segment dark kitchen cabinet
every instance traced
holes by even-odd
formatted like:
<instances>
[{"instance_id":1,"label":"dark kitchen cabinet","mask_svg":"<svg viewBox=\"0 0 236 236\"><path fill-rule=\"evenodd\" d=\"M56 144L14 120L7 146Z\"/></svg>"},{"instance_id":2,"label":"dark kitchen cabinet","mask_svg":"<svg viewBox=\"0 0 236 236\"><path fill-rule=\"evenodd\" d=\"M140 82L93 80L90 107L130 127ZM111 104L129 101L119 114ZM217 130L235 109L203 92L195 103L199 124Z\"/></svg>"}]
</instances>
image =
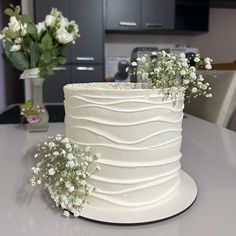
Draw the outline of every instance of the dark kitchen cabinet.
<instances>
[{"instance_id":1,"label":"dark kitchen cabinet","mask_svg":"<svg viewBox=\"0 0 236 236\"><path fill-rule=\"evenodd\" d=\"M190 33L197 33L206 32L208 31L209 13L209 0L176 0L176 10L175 25L175 29L177 32Z\"/></svg>"},{"instance_id":2,"label":"dark kitchen cabinet","mask_svg":"<svg viewBox=\"0 0 236 236\"><path fill-rule=\"evenodd\" d=\"M71 11L70 15L71 19L75 20L79 25L80 35L81 35L76 44L71 47L72 51L71 53L72 57L72 62L79 63L104 63L104 38L103 15L103 0L71 0Z\"/></svg>"},{"instance_id":3,"label":"dark kitchen cabinet","mask_svg":"<svg viewBox=\"0 0 236 236\"><path fill-rule=\"evenodd\" d=\"M106 25L105 27L108 32L117 31L124 31L131 32L129 31L144 32L160 30L168 30L174 28L175 6L175 0L105 0L105 13Z\"/></svg>"},{"instance_id":4,"label":"dark kitchen cabinet","mask_svg":"<svg viewBox=\"0 0 236 236\"><path fill-rule=\"evenodd\" d=\"M175 13L175 0L143 0L142 3L142 29L150 30L151 28L152 30L159 29L174 29Z\"/></svg>"},{"instance_id":5,"label":"dark kitchen cabinet","mask_svg":"<svg viewBox=\"0 0 236 236\"><path fill-rule=\"evenodd\" d=\"M141 1L143 0L106 0L105 3L106 28L106 30L113 30L136 31L141 29Z\"/></svg>"},{"instance_id":6,"label":"dark kitchen cabinet","mask_svg":"<svg viewBox=\"0 0 236 236\"><path fill-rule=\"evenodd\" d=\"M60 102L60 103L64 101L64 97L63 86L69 83L71 83L71 66L69 65L65 65L67 66L59 66L54 69L55 73L54 75L45 79L44 83L43 92L44 98L44 102L52 103L56 103Z\"/></svg>"},{"instance_id":7,"label":"dark kitchen cabinet","mask_svg":"<svg viewBox=\"0 0 236 236\"><path fill-rule=\"evenodd\" d=\"M72 68L72 83L79 83L98 82L103 82L103 73L104 75L103 69L103 65L73 65Z\"/></svg>"}]
</instances>

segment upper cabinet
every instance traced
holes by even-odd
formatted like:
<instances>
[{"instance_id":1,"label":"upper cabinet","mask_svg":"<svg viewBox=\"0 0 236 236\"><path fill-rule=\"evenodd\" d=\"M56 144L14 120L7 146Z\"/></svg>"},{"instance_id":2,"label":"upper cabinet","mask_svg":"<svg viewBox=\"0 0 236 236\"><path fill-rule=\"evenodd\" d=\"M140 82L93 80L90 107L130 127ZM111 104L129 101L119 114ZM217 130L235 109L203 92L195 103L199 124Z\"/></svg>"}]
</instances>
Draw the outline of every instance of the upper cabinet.
<instances>
[{"instance_id":1,"label":"upper cabinet","mask_svg":"<svg viewBox=\"0 0 236 236\"><path fill-rule=\"evenodd\" d=\"M78 39L76 44L71 47L72 51L71 54L72 58L72 62L77 63L104 63L104 41L103 12L103 0L70 0L71 4L71 13L70 17L78 23L81 37ZM64 0L61 1L65 2Z\"/></svg>"},{"instance_id":2,"label":"upper cabinet","mask_svg":"<svg viewBox=\"0 0 236 236\"><path fill-rule=\"evenodd\" d=\"M207 0L176 0L176 9L175 26L175 30L181 32L188 32L192 33L196 32L206 32L208 31L209 11L209 1Z\"/></svg>"},{"instance_id":3,"label":"upper cabinet","mask_svg":"<svg viewBox=\"0 0 236 236\"><path fill-rule=\"evenodd\" d=\"M105 20L106 22L105 27L107 31L138 31L138 32L146 30L172 29L174 28L175 2L175 0L105 0Z\"/></svg>"},{"instance_id":4,"label":"upper cabinet","mask_svg":"<svg viewBox=\"0 0 236 236\"><path fill-rule=\"evenodd\" d=\"M204 32L208 31L209 5L209 0L104 0L105 6L105 28L108 33L130 32L145 33L156 33L160 32L173 33L180 33L187 34Z\"/></svg>"},{"instance_id":5,"label":"upper cabinet","mask_svg":"<svg viewBox=\"0 0 236 236\"><path fill-rule=\"evenodd\" d=\"M161 29L174 29L175 15L175 0L143 0L142 3L142 29L152 30Z\"/></svg>"},{"instance_id":6,"label":"upper cabinet","mask_svg":"<svg viewBox=\"0 0 236 236\"><path fill-rule=\"evenodd\" d=\"M105 9L106 29L109 30L136 31L141 29L141 0L105 0Z\"/></svg>"}]
</instances>

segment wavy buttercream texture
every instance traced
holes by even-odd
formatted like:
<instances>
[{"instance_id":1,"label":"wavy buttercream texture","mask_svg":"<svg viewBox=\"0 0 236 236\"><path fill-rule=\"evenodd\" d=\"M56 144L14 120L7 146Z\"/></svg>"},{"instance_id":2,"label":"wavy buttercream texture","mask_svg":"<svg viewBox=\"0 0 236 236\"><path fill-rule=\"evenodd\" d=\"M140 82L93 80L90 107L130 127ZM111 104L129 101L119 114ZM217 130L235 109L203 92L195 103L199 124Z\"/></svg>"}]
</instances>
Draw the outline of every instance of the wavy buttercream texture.
<instances>
[{"instance_id":1,"label":"wavy buttercream texture","mask_svg":"<svg viewBox=\"0 0 236 236\"><path fill-rule=\"evenodd\" d=\"M97 191L89 197L90 204L96 207L116 207L117 209L130 208L134 209L144 207L150 207L157 204L161 204L167 199L172 198L178 189L180 179L179 177L181 152L183 107L183 100L176 101L171 98L164 95L160 89L143 89L141 84L93 83L89 84L72 84L64 87L65 99L65 127L66 136L82 145L90 145L96 153L101 153L101 158L97 161L101 167L101 171L90 178L90 184L96 186Z\"/></svg>"}]
</instances>

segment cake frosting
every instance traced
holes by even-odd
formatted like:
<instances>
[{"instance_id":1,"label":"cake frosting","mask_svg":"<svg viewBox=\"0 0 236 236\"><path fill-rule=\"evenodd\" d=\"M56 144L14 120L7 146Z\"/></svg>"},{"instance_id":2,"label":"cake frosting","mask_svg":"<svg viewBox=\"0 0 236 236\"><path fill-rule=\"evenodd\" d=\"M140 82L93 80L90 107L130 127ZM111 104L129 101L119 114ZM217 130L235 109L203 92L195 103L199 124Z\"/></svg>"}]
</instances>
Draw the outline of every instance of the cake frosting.
<instances>
[{"instance_id":1,"label":"cake frosting","mask_svg":"<svg viewBox=\"0 0 236 236\"><path fill-rule=\"evenodd\" d=\"M92 193L88 198L90 205L94 207L113 208L120 210L129 208L136 209L151 207L154 205L161 204L175 195L178 190L180 182L180 173L181 165L180 163L181 153L183 106L183 100L175 101L173 98L165 96L161 90L157 89L148 89L142 88L142 84L122 83L91 83L87 84L69 84L64 87L65 101L65 133L67 137L75 141L79 144L91 146L95 153L100 153L100 157L97 161L101 168L99 172L91 176L88 183L96 187L96 192Z\"/></svg>"}]
</instances>

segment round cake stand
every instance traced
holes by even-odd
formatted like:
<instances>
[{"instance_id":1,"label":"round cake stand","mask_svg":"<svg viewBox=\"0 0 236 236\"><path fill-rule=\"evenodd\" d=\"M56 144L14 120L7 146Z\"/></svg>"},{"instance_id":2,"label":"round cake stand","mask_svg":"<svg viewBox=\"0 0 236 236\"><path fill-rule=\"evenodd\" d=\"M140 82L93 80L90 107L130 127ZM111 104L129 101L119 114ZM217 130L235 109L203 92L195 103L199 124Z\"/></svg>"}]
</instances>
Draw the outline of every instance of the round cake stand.
<instances>
[{"instance_id":1,"label":"round cake stand","mask_svg":"<svg viewBox=\"0 0 236 236\"><path fill-rule=\"evenodd\" d=\"M114 209L95 208L90 205L86 205L82 212L81 217L91 220L105 223L118 224L125 224L123 225L132 224L140 224L156 222L168 219L182 213L190 207L195 202L197 195L197 186L194 180L185 172L182 169L180 172L180 185L174 196L161 202L160 204L155 205L148 208L136 209L132 210L128 207L127 210L118 211Z\"/></svg>"}]
</instances>

